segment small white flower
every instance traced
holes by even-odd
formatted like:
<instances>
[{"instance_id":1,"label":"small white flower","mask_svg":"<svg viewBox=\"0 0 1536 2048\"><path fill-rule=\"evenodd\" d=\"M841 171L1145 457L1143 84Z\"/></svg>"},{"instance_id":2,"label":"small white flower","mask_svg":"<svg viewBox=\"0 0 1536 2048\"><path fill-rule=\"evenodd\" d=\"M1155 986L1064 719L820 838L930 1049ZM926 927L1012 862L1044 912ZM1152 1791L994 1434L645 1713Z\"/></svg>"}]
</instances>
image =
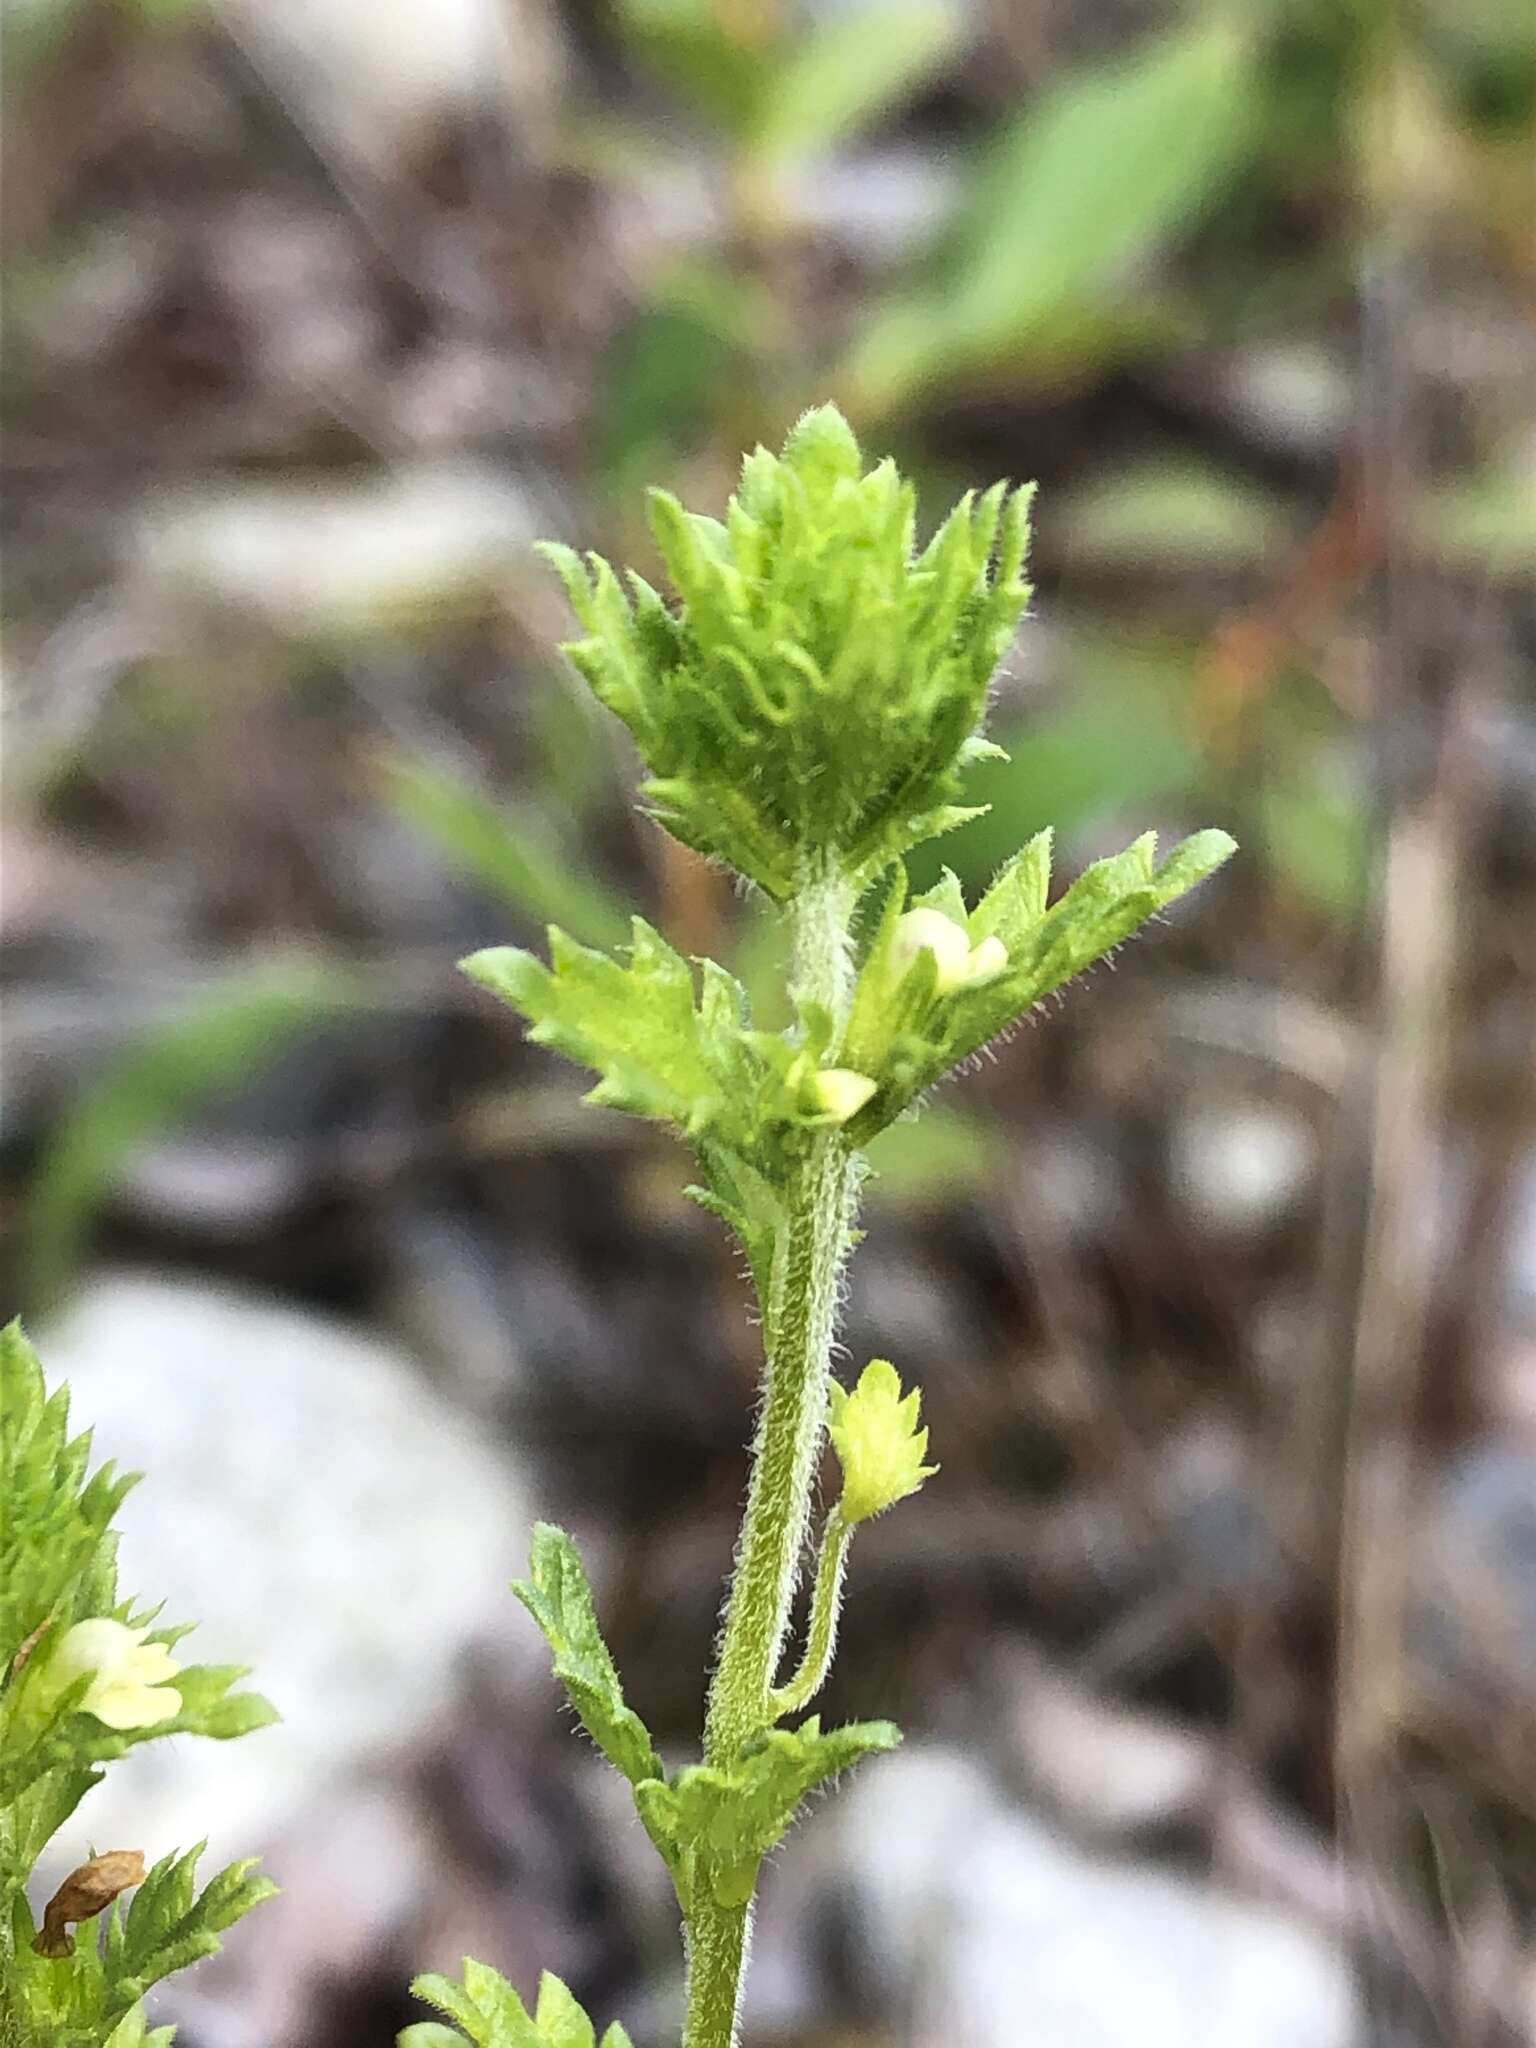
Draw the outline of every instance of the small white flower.
<instances>
[{"instance_id":1,"label":"small white flower","mask_svg":"<svg viewBox=\"0 0 1536 2048\"><path fill-rule=\"evenodd\" d=\"M934 908L921 907L904 913L897 923L892 953L899 973L905 972L923 950L932 953L936 968L935 994L943 996L996 979L1007 967L1007 950L996 936L987 937L974 950L962 925Z\"/></svg>"},{"instance_id":2,"label":"small white flower","mask_svg":"<svg viewBox=\"0 0 1536 2048\"><path fill-rule=\"evenodd\" d=\"M74 1624L63 1637L49 1667L50 1690L58 1695L87 1674L92 1679L78 1707L117 1731L152 1727L176 1717L182 1709L181 1695L170 1682L182 1669L164 1644L146 1642L148 1627L136 1629L103 1616Z\"/></svg>"}]
</instances>

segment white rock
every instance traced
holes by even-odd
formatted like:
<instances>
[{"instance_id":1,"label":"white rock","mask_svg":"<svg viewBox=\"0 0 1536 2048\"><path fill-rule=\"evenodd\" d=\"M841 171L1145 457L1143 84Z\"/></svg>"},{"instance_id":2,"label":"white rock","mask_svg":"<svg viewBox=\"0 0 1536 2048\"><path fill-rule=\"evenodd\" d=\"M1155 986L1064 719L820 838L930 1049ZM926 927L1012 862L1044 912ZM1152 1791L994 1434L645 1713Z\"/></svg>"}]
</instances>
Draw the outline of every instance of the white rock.
<instances>
[{"instance_id":1,"label":"white rock","mask_svg":"<svg viewBox=\"0 0 1536 2048\"><path fill-rule=\"evenodd\" d=\"M1270 1226L1288 1214L1307 1190L1317 1169L1317 1143L1311 1124L1300 1113L1278 1103L1218 1103L1192 1109L1175 1128L1171 1144L1170 1176L1180 1200L1206 1230L1225 1237L1242 1237Z\"/></svg>"},{"instance_id":2,"label":"white rock","mask_svg":"<svg viewBox=\"0 0 1536 2048\"><path fill-rule=\"evenodd\" d=\"M252 1681L283 1713L283 1725L226 1745L180 1737L142 1747L111 1769L60 1838L58 1866L82 1860L87 1843L139 1846L151 1857L209 1836L214 1858L256 1853L345 1766L413 1735L451 1695L458 1654L478 1636L513 1628L507 1584L524 1558L526 1523L518 1479L477 1428L444 1407L397 1348L314 1313L210 1284L126 1272L91 1281L59 1324L40 1333L37 1344L50 1385L68 1380L74 1427L94 1426L96 1455L147 1475L121 1510L120 1583L125 1597L165 1603L166 1620L199 1622L183 1658L254 1666Z\"/></svg>"},{"instance_id":3,"label":"white rock","mask_svg":"<svg viewBox=\"0 0 1536 2048\"><path fill-rule=\"evenodd\" d=\"M351 0L219 0L219 10L230 33L307 130L354 155L386 161L393 150L416 143L440 121L481 107L531 118L546 114L565 73L565 53L550 9L538 0Z\"/></svg>"},{"instance_id":4,"label":"white rock","mask_svg":"<svg viewBox=\"0 0 1536 2048\"><path fill-rule=\"evenodd\" d=\"M1217 371L1217 380L1245 420L1272 446L1312 452L1335 444L1352 413L1355 401L1350 369L1340 357L1321 344L1302 339L1257 346L1240 355L1227 371Z\"/></svg>"},{"instance_id":5,"label":"white rock","mask_svg":"<svg viewBox=\"0 0 1536 2048\"><path fill-rule=\"evenodd\" d=\"M1205 2041L1226 2048L1345 2048L1356 2039L1357 2001L1342 1960L1316 1936L1288 1918L1153 1868L1091 1859L1036 1817L1012 1807L980 1765L956 1751L914 1746L868 1764L815 1823L816 1841L799 1845L856 1913L875 1972L880 2009L908 2015L911 2039L987 2048L1185 2048ZM770 1909L762 1933L768 1954L783 1934Z\"/></svg>"},{"instance_id":6,"label":"white rock","mask_svg":"<svg viewBox=\"0 0 1536 2048\"><path fill-rule=\"evenodd\" d=\"M354 482L247 484L167 492L150 499L139 519L135 566L152 594L165 603L221 611L234 608L287 635L344 631L438 611L500 586L545 525L529 496L507 474L472 464L418 465Z\"/></svg>"},{"instance_id":7,"label":"white rock","mask_svg":"<svg viewBox=\"0 0 1536 2048\"><path fill-rule=\"evenodd\" d=\"M1506 1271L1502 1290L1507 1313L1529 1327L1536 1328L1536 1148L1527 1152L1518 1170L1508 1215Z\"/></svg>"}]
</instances>

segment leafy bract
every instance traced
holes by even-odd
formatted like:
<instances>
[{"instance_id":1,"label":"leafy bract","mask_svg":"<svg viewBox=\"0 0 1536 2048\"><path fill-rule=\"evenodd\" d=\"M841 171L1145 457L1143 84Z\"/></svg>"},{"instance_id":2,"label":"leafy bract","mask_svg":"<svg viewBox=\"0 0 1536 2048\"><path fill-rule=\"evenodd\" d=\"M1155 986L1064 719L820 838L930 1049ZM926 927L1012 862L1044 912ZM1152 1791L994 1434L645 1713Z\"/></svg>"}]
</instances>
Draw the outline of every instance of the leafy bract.
<instances>
[{"instance_id":1,"label":"leafy bract","mask_svg":"<svg viewBox=\"0 0 1536 2048\"><path fill-rule=\"evenodd\" d=\"M563 1982L546 1971L541 1979L536 2009L531 2015L513 1987L490 1967L465 1958L461 1984L435 1973L418 1977L411 1987L415 1995L447 2014L461 2032L434 2022L417 2023L400 2034L400 2048L462 2048L465 2037L478 2048L598 2048L593 2024ZM604 2034L599 2048L632 2048L627 2033L616 2021Z\"/></svg>"},{"instance_id":2,"label":"leafy bract","mask_svg":"<svg viewBox=\"0 0 1536 2048\"><path fill-rule=\"evenodd\" d=\"M1028 491L999 486L962 498L925 549L916 550L915 492L888 460L865 473L857 441L837 409L826 405L802 418L777 457L761 447L748 457L724 522L688 512L666 492L651 493L652 526L676 596L672 605L635 575L628 594L607 562L552 545L544 550L561 574L586 636L564 650L599 698L629 726L651 773L645 788L656 815L679 840L738 869L780 902L791 897L811 863L833 861L851 874L872 874L903 851L970 816L959 802L995 670L1027 605Z\"/></svg>"},{"instance_id":3,"label":"leafy bract","mask_svg":"<svg viewBox=\"0 0 1536 2048\"><path fill-rule=\"evenodd\" d=\"M742 1906L750 1899L763 1858L783 1839L809 1793L868 1754L891 1750L900 1743L899 1731L887 1721L856 1724L824 1733L815 1715L794 1731L773 1729L729 1768L704 1765L682 1769L670 1782L651 1781L636 1788L636 1802L647 1830L671 1867L684 1913L691 1913L702 1889L720 1906Z\"/></svg>"},{"instance_id":4,"label":"leafy bract","mask_svg":"<svg viewBox=\"0 0 1536 2048\"><path fill-rule=\"evenodd\" d=\"M904 967L895 948L906 897L905 875L894 871L856 989L843 1056L881 1081L880 1090L849 1128L855 1142L864 1142L902 1112L922 1091L1010 1027L1046 997L1109 953L1163 908L1208 876L1234 852L1234 842L1222 831L1204 831L1184 840L1159 866L1154 834L1146 834L1123 853L1094 864L1049 909L1050 834L1040 834L1006 864L974 909L967 913L959 885L950 874L918 902L962 923L972 945L996 940L1008 955L1004 969L980 985L937 996L929 953Z\"/></svg>"},{"instance_id":5,"label":"leafy bract","mask_svg":"<svg viewBox=\"0 0 1536 2048\"><path fill-rule=\"evenodd\" d=\"M0 2008L14 2029L5 2041L51 2048L139 2048L139 2043L167 2044L171 2032L148 2030L141 2000L154 1985L219 1951L223 1932L277 1890L249 1861L228 1866L199 1891L195 1877L201 1846L184 1854L167 1856L152 1868L125 1909L120 1899L101 1920L79 1926L72 1955L43 1957L34 1946L36 1930L23 1892L17 1892L7 1916L10 1942Z\"/></svg>"},{"instance_id":6,"label":"leafy bract","mask_svg":"<svg viewBox=\"0 0 1536 2048\"><path fill-rule=\"evenodd\" d=\"M550 965L519 948L487 949L463 962L465 971L525 1015L531 1022L530 1038L598 1071L588 1101L670 1123L691 1140L708 1184L690 1193L729 1222L740 1237L763 1295L781 1215L778 1192L802 1134L823 1121L808 1086L829 1032L826 1020L811 1016L794 1037L751 1030L743 988L727 971L706 959L696 987L693 967L638 917L626 961L577 944L557 928L550 931Z\"/></svg>"},{"instance_id":7,"label":"leafy bract","mask_svg":"<svg viewBox=\"0 0 1536 2048\"><path fill-rule=\"evenodd\" d=\"M512 1589L542 1630L554 1654L554 1668L589 1736L632 1785L663 1776L663 1768L642 1722L625 1701L620 1681L598 1625L592 1593L575 1543L562 1529L541 1522L533 1532L529 1578Z\"/></svg>"},{"instance_id":8,"label":"leafy bract","mask_svg":"<svg viewBox=\"0 0 1536 2048\"><path fill-rule=\"evenodd\" d=\"M18 1321L0 1330L0 1673L9 1665L34 1631L51 1621L103 1548L112 1517L134 1481L107 1464L89 1473L90 1435L69 1436L67 1391L47 1392L39 1362Z\"/></svg>"},{"instance_id":9,"label":"leafy bract","mask_svg":"<svg viewBox=\"0 0 1536 2048\"><path fill-rule=\"evenodd\" d=\"M464 970L531 1019L530 1038L596 1070L601 1078L587 1099L637 1115L670 1121L690 1137L712 1136L736 1150L750 1151L769 1077L747 1031L744 994L736 980L711 962L705 962L702 995L697 997L692 969L643 919L635 918L627 964L602 951L579 945L558 928L550 929L550 966L519 948L487 949L463 962Z\"/></svg>"}]
</instances>

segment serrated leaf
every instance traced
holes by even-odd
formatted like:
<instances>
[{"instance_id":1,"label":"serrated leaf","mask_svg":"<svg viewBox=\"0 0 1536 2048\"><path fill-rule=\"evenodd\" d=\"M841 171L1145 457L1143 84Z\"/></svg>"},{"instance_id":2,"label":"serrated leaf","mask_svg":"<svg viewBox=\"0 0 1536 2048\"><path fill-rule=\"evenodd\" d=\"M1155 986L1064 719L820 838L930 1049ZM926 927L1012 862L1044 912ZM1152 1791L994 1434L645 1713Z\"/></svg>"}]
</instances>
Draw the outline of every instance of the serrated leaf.
<instances>
[{"instance_id":1,"label":"serrated leaf","mask_svg":"<svg viewBox=\"0 0 1536 2048\"><path fill-rule=\"evenodd\" d=\"M69 1436L67 1390L48 1392L39 1361L18 1320L0 1330L0 1624L0 1676L40 1628L79 1618L66 1610L69 1593L107 1545L110 1521L135 1480L107 1464L90 1473L90 1433Z\"/></svg>"},{"instance_id":2,"label":"serrated leaf","mask_svg":"<svg viewBox=\"0 0 1536 2048\"><path fill-rule=\"evenodd\" d=\"M690 1912L701 1887L721 1906L742 1906L751 1898L761 1861L783 1839L809 1793L866 1755L895 1748L900 1740L899 1731L887 1721L857 1724L824 1733L814 1715L797 1730L771 1729L758 1747L729 1768L704 1765L683 1769L671 1782L653 1781L636 1788L636 1801L648 1832L671 1866L685 1913Z\"/></svg>"},{"instance_id":3,"label":"serrated leaf","mask_svg":"<svg viewBox=\"0 0 1536 2048\"><path fill-rule=\"evenodd\" d=\"M493 1969L466 1957L462 1986L437 1973L419 1976L412 1985L413 1994L447 2014L463 2032L432 2022L419 2022L398 2035L399 2048L462 2048L465 2037L478 2048L594 2048L595 2028L565 1984L547 1971L541 1979L536 2010L531 2016L515 1989ZM631 2048L625 2030L615 2022L603 2036L602 2048Z\"/></svg>"},{"instance_id":4,"label":"serrated leaf","mask_svg":"<svg viewBox=\"0 0 1536 2048\"><path fill-rule=\"evenodd\" d=\"M988 937L998 937L1013 958L1023 943L1031 937L1045 915L1049 890L1053 833L1049 827L1032 838L1000 871L967 920L973 945Z\"/></svg>"},{"instance_id":5,"label":"serrated leaf","mask_svg":"<svg viewBox=\"0 0 1536 2048\"><path fill-rule=\"evenodd\" d=\"M1235 840L1214 829L1187 838L1159 868L1155 862L1155 834L1146 834L1123 853L1093 864L1036 925L1018 950L1010 952L1009 971L991 986L956 1000L944 1049L945 1065L960 1062L1067 981L1106 956L1161 909L1207 877L1235 851Z\"/></svg>"},{"instance_id":6,"label":"serrated leaf","mask_svg":"<svg viewBox=\"0 0 1536 2048\"><path fill-rule=\"evenodd\" d=\"M534 1528L529 1577L512 1588L539 1626L554 1653L554 1668L588 1734L614 1765L635 1786L664 1774L645 1725L626 1703L618 1675L599 1628L592 1593L575 1544L565 1531L544 1522Z\"/></svg>"},{"instance_id":7,"label":"serrated leaf","mask_svg":"<svg viewBox=\"0 0 1536 2048\"><path fill-rule=\"evenodd\" d=\"M221 1934L257 1905L276 1894L276 1885L257 1874L254 1860L227 1866L199 1894L196 1888L196 1869L204 1844L178 1856L167 1856L154 1866L136 1892L126 1914L117 1914L104 1939L104 1987L106 2011L112 2013L173 1973L219 1951Z\"/></svg>"},{"instance_id":8,"label":"serrated leaf","mask_svg":"<svg viewBox=\"0 0 1536 2048\"><path fill-rule=\"evenodd\" d=\"M931 974L925 988L893 977L901 882L889 898L856 986L846 1050L857 1045L862 1070L879 1078L880 1090L847 1126L854 1143L865 1144L903 1112L918 1095L1074 976L1105 957L1159 910L1194 886L1229 857L1236 845L1226 833L1209 830L1184 841L1159 868L1155 861L1156 835L1148 833L1123 852L1088 868L1052 909L1042 911L1049 870L1049 834L1041 834L1007 864L966 924L972 944L1001 947L1006 958L986 980L935 999ZM951 885L943 882L930 909L944 902L956 908Z\"/></svg>"},{"instance_id":9,"label":"serrated leaf","mask_svg":"<svg viewBox=\"0 0 1536 2048\"><path fill-rule=\"evenodd\" d=\"M562 1981L546 1972L541 1980L536 2012L536 2026L539 2038L551 2048L595 2048L595 2031L591 2021Z\"/></svg>"},{"instance_id":10,"label":"serrated leaf","mask_svg":"<svg viewBox=\"0 0 1536 2048\"><path fill-rule=\"evenodd\" d=\"M464 971L530 1019L530 1037L597 1071L600 1077L588 1100L671 1123L693 1137L710 1134L743 1151L753 1143L753 1114L768 1078L747 1034L744 992L723 970L710 963L701 1003L691 967L643 920L635 918L628 963L578 944L556 928L550 932L550 966L519 948L489 949L462 962Z\"/></svg>"}]
</instances>

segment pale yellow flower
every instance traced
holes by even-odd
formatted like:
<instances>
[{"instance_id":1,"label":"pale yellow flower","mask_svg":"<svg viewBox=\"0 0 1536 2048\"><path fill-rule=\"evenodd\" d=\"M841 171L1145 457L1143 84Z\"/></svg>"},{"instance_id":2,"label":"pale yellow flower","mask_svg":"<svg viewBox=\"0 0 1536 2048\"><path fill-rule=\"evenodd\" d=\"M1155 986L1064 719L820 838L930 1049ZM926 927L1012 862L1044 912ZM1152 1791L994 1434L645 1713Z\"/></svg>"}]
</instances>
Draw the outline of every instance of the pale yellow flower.
<instances>
[{"instance_id":1,"label":"pale yellow flower","mask_svg":"<svg viewBox=\"0 0 1536 2048\"><path fill-rule=\"evenodd\" d=\"M174 1718L182 1709L181 1695L171 1683L182 1669L164 1644L146 1642L148 1628L134 1628L102 1616L74 1624L63 1637L49 1667L50 1690L59 1694L88 1674L91 1680L78 1708L91 1714L113 1730L124 1731L152 1727Z\"/></svg>"},{"instance_id":2,"label":"pale yellow flower","mask_svg":"<svg viewBox=\"0 0 1536 2048\"><path fill-rule=\"evenodd\" d=\"M877 1093L878 1083L873 1079L852 1069L829 1068L818 1071L808 1081L808 1094L816 1112L825 1115L838 1125L848 1122Z\"/></svg>"},{"instance_id":3,"label":"pale yellow flower","mask_svg":"<svg viewBox=\"0 0 1536 2048\"><path fill-rule=\"evenodd\" d=\"M844 1473L844 1488L840 1505L844 1519L851 1524L871 1518L916 1491L939 1468L922 1464L928 1446L928 1430L919 1427L920 1391L914 1388L903 1397L899 1377L889 1360L871 1360L852 1393L835 1384L831 1391L832 1415L829 1432Z\"/></svg>"}]
</instances>

